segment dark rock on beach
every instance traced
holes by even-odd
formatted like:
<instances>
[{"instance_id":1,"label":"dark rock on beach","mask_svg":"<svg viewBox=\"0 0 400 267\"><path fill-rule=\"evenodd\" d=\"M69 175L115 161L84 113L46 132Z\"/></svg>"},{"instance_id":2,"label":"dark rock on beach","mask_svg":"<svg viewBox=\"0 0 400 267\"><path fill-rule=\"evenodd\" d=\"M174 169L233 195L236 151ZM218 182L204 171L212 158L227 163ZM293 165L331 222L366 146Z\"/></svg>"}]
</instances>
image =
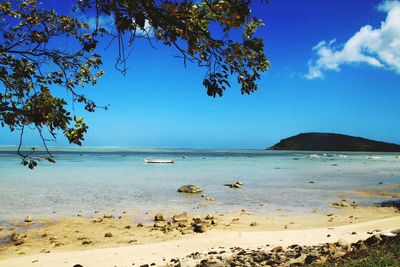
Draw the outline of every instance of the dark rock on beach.
<instances>
[{"instance_id":1,"label":"dark rock on beach","mask_svg":"<svg viewBox=\"0 0 400 267\"><path fill-rule=\"evenodd\" d=\"M104 237L105 237L109 238L113 236L112 233L109 232L105 234Z\"/></svg>"},{"instance_id":2,"label":"dark rock on beach","mask_svg":"<svg viewBox=\"0 0 400 267\"><path fill-rule=\"evenodd\" d=\"M239 181L237 181L237 182L229 184L224 184L224 185L229 187L232 188L241 188L243 187L243 183Z\"/></svg>"},{"instance_id":3,"label":"dark rock on beach","mask_svg":"<svg viewBox=\"0 0 400 267\"><path fill-rule=\"evenodd\" d=\"M314 246L308 246L292 245L286 248L280 246L275 247L271 250L261 248L254 250L248 249L244 249L237 247L230 248L230 253L225 255L226 251L211 251L207 254L197 253L193 253L184 257L198 261L197 267L241 266L285 266L287 267L308 265L317 266L327 264L330 266L346 266L342 263L348 258L350 259L362 256L366 251L377 248L383 250L380 246L384 246L396 244L400 243L400 234L393 234L385 235L376 234L364 241L359 241L355 243L351 244L344 240L340 240L335 243L330 243ZM170 266L188 266L185 259L182 261L179 259L173 259Z\"/></svg>"},{"instance_id":4,"label":"dark rock on beach","mask_svg":"<svg viewBox=\"0 0 400 267\"><path fill-rule=\"evenodd\" d=\"M180 214L174 215L173 217L173 221L176 222L186 222L188 221L188 217L187 213L182 213Z\"/></svg>"},{"instance_id":5,"label":"dark rock on beach","mask_svg":"<svg viewBox=\"0 0 400 267\"><path fill-rule=\"evenodd\" d=\"M25 240L26 236L27 235L15 232L10 235L10 239L16 246L20 245L24 243L24 238Z\"/></svg>"},{"instance_id":6,"label":"dark rock on beach","mask_svg":"<svg viewBox=\"0 0 400 267\"><path fill-rule=\"evenodd\" d=\"M183 186L179 187L178 192L185 193L189 193L191 194L200 193L204 191L199 187L195 185L181 185Z\"/></svg>"},{"instance_id":7,"label":"dark rock on beach","mask_svg":"<svg viewBox=\"0 0 400 267\"><path fill-rule=\"evenodd\" d=\"M161 213L157 213L155 216L154 221L157 221L155 222L160 221L164 221L164 217Z\"/></svg>"}]
</instances>

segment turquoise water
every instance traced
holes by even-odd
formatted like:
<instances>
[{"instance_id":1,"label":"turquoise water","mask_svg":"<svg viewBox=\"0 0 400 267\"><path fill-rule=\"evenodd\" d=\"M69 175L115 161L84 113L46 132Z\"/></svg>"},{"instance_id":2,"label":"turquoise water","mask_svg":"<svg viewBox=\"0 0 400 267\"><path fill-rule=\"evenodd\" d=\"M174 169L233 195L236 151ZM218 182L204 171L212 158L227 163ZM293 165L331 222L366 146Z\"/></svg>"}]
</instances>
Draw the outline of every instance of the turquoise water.
<instances>
[{"instance_id":1,"label":"turquoise water","mask_svg":"<svg viewBox=\"0 0 400 267\"><path fill-rule=\"evenodd\" d=\"M400 183L400 159L394 153L331 153L285 152L258 150L189 150L153 149L141 150L114 148L68 149L53 148L57 163L40 162L38 167L32 171L20 165L20 159L10 147L0 149L0 222L15 218L22 218L28 214L39 216L75 215L80 211L87 214L97 210L108 212L134 211L141 213L149 211L185 211L189 212L236 211L243 209L255 212L268 213L280 208L288 212L309 212L312 208L327 209L331 202L339 200L339 195L345 191L382 186ZM204 195L217 198L215 203L207 202L200 195L192 196L176 193L181 184L194 184L204 188ZM174 159L175 164L144 164L143 158ZM238 181L245 183L242 189L231 189L222 185ZM370 205L380 201L379 199L359 199L359 204ZM310 179L316 183L310 184Z\"/></svg>"}]
</instances>

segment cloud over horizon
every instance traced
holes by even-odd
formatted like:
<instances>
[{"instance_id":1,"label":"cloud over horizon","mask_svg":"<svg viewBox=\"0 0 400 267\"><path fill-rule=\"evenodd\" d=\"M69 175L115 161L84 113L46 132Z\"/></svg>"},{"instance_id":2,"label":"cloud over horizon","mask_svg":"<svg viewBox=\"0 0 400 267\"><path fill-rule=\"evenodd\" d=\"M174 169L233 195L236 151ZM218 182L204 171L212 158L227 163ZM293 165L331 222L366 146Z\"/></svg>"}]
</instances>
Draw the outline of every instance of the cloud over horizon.
<instances>
[{"instance_id":1,"label":"cloud over horizon","mask_svg":"<svg viewBox=\"0 0 400 267\"><path fill-rule=\"evenodd\" d=\"M313 47L314 58L308 62L309 72L304 76L308 79L324 78L324 71L340 71L342 65L365 64L374 67L387 69L395 72L400 75L400 0L387 0L378 6L378 10L387 13L386 21L381 22L380 27L375 29L370 25L364 26L342 45L336 45L336 38L328 42L324 40Z\"/></svg>"}]
</instances>

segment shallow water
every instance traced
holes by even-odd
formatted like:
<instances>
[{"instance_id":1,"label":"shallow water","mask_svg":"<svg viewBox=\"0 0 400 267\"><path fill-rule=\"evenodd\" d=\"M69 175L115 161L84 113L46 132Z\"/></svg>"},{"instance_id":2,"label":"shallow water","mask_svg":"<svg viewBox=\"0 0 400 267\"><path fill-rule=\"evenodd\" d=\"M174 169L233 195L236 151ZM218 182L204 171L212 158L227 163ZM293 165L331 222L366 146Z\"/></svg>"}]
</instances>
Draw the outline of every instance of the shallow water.
<instances>
[{"instance_id":1,"label":"shallow water","mask_svg":"<svg viewBox=\"0 0 400 267\"><path fill-rule=\"evenodd\" d=\"M339 195L345 191L382 186L400 183L400 160L395 153L369 153L289 152L254 150L182 150L152 149L144 150L109 148L94 148L82 150L52 148L58 163L40 162L38 167L33 171L23 167L15 152L3 147L0 151L0 222L16 218L22 218L28 214L42 216L76 215L80 210L84 213L100 210L104 212L115 210L116 212L131 211L145 212L150 210L171 211L236 211L242 209L264 213L275 212L278 207L288 212L309 212L314 208L325 210L331 202L339 200ZM196 184L204 189L204 195L218 199L215 203L207 202L198 195L192 196L177 193L177 188L183 184ZM144 157L151 158L174 159L175 164L144 164ZM238 181L244 181L244 187L240 189L232 189L222 185ZM362 205L372 205L380 199L366 199L354 197ZM195 208L200 204L207 204L207 207Z\"/></svg>"}]
</instances>

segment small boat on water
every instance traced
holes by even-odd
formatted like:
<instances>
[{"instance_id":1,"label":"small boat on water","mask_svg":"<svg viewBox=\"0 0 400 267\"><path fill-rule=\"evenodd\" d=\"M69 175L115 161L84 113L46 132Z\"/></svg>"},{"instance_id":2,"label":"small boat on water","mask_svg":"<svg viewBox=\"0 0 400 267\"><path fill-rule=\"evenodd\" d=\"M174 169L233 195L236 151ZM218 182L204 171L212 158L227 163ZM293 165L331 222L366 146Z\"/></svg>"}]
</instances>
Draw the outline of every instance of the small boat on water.
<instances>
[{"instance_id":1,"label":"small boat on water","mask_svg":"<svg viewBox=\"0 0 400 267\"><path fill-rule=\"evenodd\" d=\"M147 163L157 163L161 164L168 163L174 163L174 160L164 159L150 159L144 158L144 162Z\"/></svg>"},{"instance_id":2,"label":"small boat on water","mask_svg":"<svg viewBox=\"0 0 400 267\"><path fill-rule=\"evenodd\" d=\"M383 158L380 156L369 156L365 158L369 159L373 159L374 160Z\"/></svg>"}]
</instances>

